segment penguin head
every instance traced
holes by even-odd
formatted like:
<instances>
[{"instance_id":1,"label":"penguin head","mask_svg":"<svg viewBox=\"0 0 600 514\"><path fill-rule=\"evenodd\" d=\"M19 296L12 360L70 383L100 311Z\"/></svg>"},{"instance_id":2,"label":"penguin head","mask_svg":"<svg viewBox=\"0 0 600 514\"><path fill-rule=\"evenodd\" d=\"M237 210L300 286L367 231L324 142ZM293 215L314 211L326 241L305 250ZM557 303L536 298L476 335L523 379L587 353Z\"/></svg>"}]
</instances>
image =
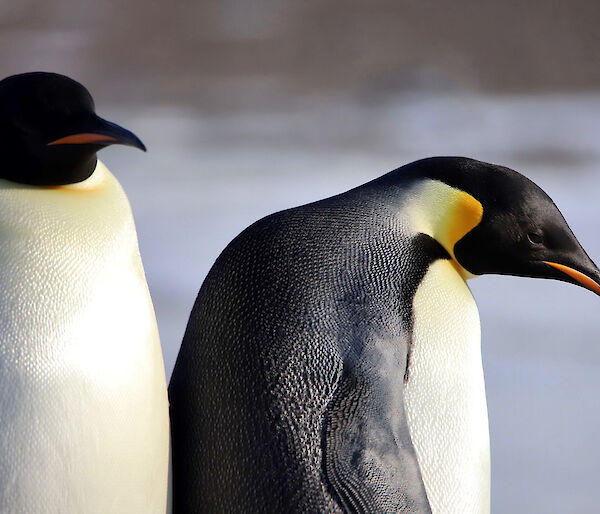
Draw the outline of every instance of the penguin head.
<instances>
[{"instance_id":1,"label":"penguin head","mask_svg":"<svg viewBox=\"0 0 600 514\"><path fill-rule=\"evenodd\" d=\"M475 223L471 214L469 229L454 244L451 253L460 266L473 275L498 274L562 280L582 286L600 295L600 271L582 247L554 202L542 189L529 179L512 169L465 158L446 157L423 160L427 177L442 182L466 194L467 204L475 203L480 206Z\"/></svg>"},{"instance_id":2,"label":"penguin head","mask_svg":"<svg viewBox=\"0 0 600 514\"><path fill-rule=\"evenodd\" d=\"M133 133L96 115L93 100L87 89L77 82L63 75L43 72L32 72L8 77L0 82L0 148L4 161L0 169L0 178L26 184L52 186L70 184L83 181L93 173L97 162L96 151L112 144L129 145L145 151L145 146Z\"/></svg>"}]
</instances>

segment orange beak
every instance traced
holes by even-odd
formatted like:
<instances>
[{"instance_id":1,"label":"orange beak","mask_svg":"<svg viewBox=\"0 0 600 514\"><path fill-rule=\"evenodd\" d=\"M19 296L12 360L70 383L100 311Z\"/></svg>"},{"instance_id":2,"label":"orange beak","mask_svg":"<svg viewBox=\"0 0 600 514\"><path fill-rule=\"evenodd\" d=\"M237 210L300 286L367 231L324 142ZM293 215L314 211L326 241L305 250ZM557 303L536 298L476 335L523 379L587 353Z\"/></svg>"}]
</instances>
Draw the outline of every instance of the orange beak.
<instances>
[{"instance_id":1,"label":"orange beak","mask_svg":"<svg viewBox=\"0 0 600 514\"><path fill-rule=\"evenodd\" d=\"M96 143L115 142L118 140L111 136L99 134L89 133L80 133L67 136L60 138L48 143L48 146L63 144L91 144Z\"/></svg>"},{"instance_id":2,"label":"orange beak","mask_svg":"<svg viewBox=\"0 0 600 514\"><path fill-rule=\"evenodd\" d=\"M547 261L543 261L547 264L564 273L576 281L584 287L600 295L600 285L586 275L574 269L564 265L557 263Z\"/></svg>"}]
</instances>

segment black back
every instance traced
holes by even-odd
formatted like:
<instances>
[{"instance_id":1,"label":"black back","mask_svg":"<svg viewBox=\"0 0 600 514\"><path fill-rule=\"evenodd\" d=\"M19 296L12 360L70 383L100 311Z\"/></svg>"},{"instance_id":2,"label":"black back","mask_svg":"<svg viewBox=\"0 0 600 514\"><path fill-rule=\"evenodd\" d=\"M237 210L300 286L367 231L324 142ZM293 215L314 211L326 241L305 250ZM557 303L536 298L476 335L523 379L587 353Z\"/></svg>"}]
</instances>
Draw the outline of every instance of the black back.
<instances>
[{"instance_id":1,"label":"black back","mask_svg":"<svg viewBox=\"0 0 600 514\"><path fill-rule=\"evenodd\" d=\"M379 180L330 199L271 215L248 228L225 249L211 270L198 295L170 383L173 459L174 513L211 512L430 512L405 417L402 390L412 331L412 298L431 261L450 257L436 241L422 234L412 239L396 221L405 185L415 179L399 169ZM393 362L393 369L383 369L382 362Z\"/></svg>"}]
</instances>

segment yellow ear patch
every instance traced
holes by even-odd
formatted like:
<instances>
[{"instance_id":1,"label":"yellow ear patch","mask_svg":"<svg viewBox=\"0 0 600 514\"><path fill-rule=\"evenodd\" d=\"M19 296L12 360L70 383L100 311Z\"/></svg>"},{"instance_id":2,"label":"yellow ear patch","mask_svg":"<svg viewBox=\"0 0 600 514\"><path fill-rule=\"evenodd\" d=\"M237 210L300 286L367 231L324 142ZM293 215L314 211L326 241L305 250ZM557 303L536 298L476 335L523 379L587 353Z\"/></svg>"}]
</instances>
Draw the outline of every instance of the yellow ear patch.
<instances>
[{"instance_id":1,"label":"yellow ear patch","mask_svg":"<svg viewBox=\"0 0 600 514\"><path fill-rule=\"evenodd\" d=\"M480 202L464 191L456 190L456 192L449 203L449 207L446 219L446 225L443 231L438 236L440 242L454 258L454 245L463 237L480 223L483 215L483 208Z\"/></svg>"},{"instance_id":2,"label":"yellow ear patch","mask_svg":"<svg viewBox=\"0 0 600 514\"><path fill-rule=\"evenodd\" d=\"M408 212L412 219L412 224L415 230L429 235L438 241L452 257L453 263L459 272L465 279L473 276L457 262L454 253L454 245L470 231L480 223L483 215L483 205L472 196L467 193L436 180L427 180L420 183L412 192Z\"/></svg>"}]
</instances>

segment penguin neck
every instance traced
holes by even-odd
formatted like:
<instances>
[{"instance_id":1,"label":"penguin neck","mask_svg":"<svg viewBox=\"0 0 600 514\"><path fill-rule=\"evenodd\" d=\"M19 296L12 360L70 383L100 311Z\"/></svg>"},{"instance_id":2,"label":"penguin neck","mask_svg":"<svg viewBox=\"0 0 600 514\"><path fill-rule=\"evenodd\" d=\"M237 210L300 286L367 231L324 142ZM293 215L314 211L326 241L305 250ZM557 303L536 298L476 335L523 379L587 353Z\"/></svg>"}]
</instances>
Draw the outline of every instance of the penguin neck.
<instances>
[{"instance_id":1,"label":"penguin neck","mask_svg":"<svg viewBox=\"0 0 600 514\"><path fill-rule=\"evenodd\" d=\"M451 263L464 280L475 277L455 259L454 247L459 240L480 223L483 215L483 208L480 202L467 193L437 180L426 179L418 183L411 191L407 210L409 214L411 227L418 232L424 233L430 236L441 244L451 257Z\"/></svg>"},{"instance_id":2,"label":"penguin neck","mask_svg":"<svg viewBox=\"0 0 600 514\"><path fill-rule=\"evenodd\" d=\"M17 179L13 179L9 178L12 174L5 172L6 177L0 177L0 189L9 190L29 191L33 194L39 194L45 192L70 193L68 192L91 193L95 193L109 186L115 189L116 180L101 161L94 158L93 167L91 171L84 180L70 183L60 184L37 185L32 182L21 182Z\"/></svg>"},{"instance_id":3,"label":"penguin neck","mask_svg":"<svg viewBox=\"0 0 600 514\"><path fill-rule=\"evenodd\" d=\"M35 152L31 153L29 148L24 148L17 142L13 148L8 149L6 163L0 171L0 178L22 184L37 186L58 186L79 183L89 178L96 170L98 161L96 151L101 148L96 145L86 145L86 149L78 145L64 145L45 147L42 152Z\"/></svg>"}]
</instances>

